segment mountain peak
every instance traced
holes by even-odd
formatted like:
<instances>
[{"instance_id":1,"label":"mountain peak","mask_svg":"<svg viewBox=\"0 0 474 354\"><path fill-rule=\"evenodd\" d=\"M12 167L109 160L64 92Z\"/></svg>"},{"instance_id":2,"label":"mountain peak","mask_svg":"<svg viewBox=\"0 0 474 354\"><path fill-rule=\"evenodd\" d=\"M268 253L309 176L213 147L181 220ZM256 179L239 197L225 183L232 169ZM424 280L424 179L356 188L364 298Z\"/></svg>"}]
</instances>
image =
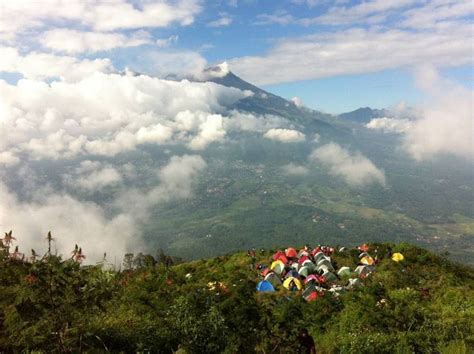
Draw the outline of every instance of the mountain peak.
<instances>
[{"instance_id":1,"label":"mountain peak","mask_svg":"<svg viewBox=\"0 0 474 354\"><path fill-rule=\"evenodd\" d=\"M226 76L231 73L229 65L226 61L225 61L221 63L207 68L203 70L201 79L207 81L218 78L222 78Z\"/></svg>"}]
</instances>

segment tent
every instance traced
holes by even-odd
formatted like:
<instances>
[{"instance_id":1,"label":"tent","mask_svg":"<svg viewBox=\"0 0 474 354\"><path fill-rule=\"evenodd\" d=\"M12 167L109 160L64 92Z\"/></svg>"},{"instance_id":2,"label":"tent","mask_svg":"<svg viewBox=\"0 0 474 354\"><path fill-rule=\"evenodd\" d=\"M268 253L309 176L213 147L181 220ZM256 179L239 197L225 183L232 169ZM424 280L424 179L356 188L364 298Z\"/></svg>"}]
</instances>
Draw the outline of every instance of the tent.
<instances>
[{"instance_id":1,"label":"tent","mask_svg":"<svg viewBox=\"0 0 474 354\"><path fill-rule=\"evenodd\" d=\"M311 270L315 270L316 266L315 265L312 261L308 259L303 262L302 266L306 266L307 267Z\"/></svg>"},{"instance_id":2,"label":"tent","mask_svg":"<svg viewBox=\"0 0 474 354\"><path fill-rule=\"evenodd\" d=\"M332 294L333 295L337 297L342 293L346 291L346 289L344 287L340 286L332 286L329 290Z\"/></svg>"},{"instance_id":3,"label":"tent","mask_svg":"<svg viewBox=\"0 0 474 354\"><path fill-rule=\"evenodd\" d=\"M357 249L363 252L367 252L369 250L369 246L366 244L362 244L364 245L359 246Z\"/></svg>"},{"instance_id":4,"label":"tent","mask_svg":"<svg viewBox=\"0 0 474 354\"><path fill-rule=\"evenodd\" d=\"M275 273L280 274L282 273L285 267L284 263L280 260L279 260L272 262L270 269L274 271Z\"/></svg>"},{"instance_id":5,"label":"tent","mask_svg":"<svg viewBox=\"0 0 474 354\"><path fill-rule=\"evenodd\" d=\"M305 284L307 284L311 282L318 282L318 276L314 274L310 274L312 275L307 276L305 280Z\"/></svg>"},{"instance_id":6,"label":"tent","mask_svg":"<svg viewBox=\"0 0 474 354\"><path fill-rule=\"evenodd\" d=\"M289 248L285 250L285 253L286 257L291 258L296 258L298 254L296 250L293 248Z\"/></svg>"},{"instance_id":7,"label":"tent","mask_svg":"<svg viewBox=\"0 0 474 354\"><path fill-rule=\"evenodd\" d=\"M307 296L303 298L308 302L314 301L319 296L317 292L315 291L310 294Z\"/></svg>"},{"instance_id":8,"label":"tent","mask_svg":"<svg viewBox=\"0 0 474 354\"><path fill-rule=\"evenodd\" d=\"M328 272L331 270L324 264L321 265L316 267L316 269L318 272L323 271L323 273Z\"/></svg>"},{"instance_id":9,"label":"tent","mask_svg":"<svg viewBox=\"0 0 474 354\"><path fill-rule=\"evenodd\" d=\"M396 262L399 262L404 260L404 256L400 253L394 253L392 256L392 260Z\"/></svg>"},{"instance_id":10,"label":"tent","mask_svg":"<svg viewBox=\"0 0 474 354\"><path fill-rule=\"evenodd\" d=\"M298 272L300 276L308 277L307 276L309 275L310 271L310 269L308 267L304 266L300 268Z\"/></svg>"},{"instance_id":11,"label":"tent","mask_svg":"<svg viewBox=\"0 0 474 354\"><path fill-rule=\"evenodd\" d=\"M277 252L273 254L272 258L274 261L278 260L280 256L285 256L285 253L284 252L279 250L278 252L277 250Z\"/></svg>"},{"instance_id":12,"label":"tent","mask_svg":"<svg viewBox=\"0 0 474 354\"><path fill-rule=\"evenodd\" d=\"M293 269L289 271L288 272L285 276L285 278L293 277L297 278L299 275L298 271L297 271Z\"/></svg>"},{"instance_id":13,"label":"tent","mask_svg":"<svg viewBox=\"0 0 474 354\"><path fill-rule=\"evenodd\" d=\"M300 265L307 260L309 260L309 257L307 256L301 256L303 257L299 258L298 262Z\"/></svg>"},{"instance_id":14,"label":"tent","mask_svg":"<svg viewBox=\"0 0 474 354\"><path fill-rule=\"evenodd\" d=\"M265 278L265 280L269 282L275 287L276 287L282 284L282 282L278 275L272 272L273 273L269 273Z\"/></svg>"},{"instance_id":15,"label":"tent","mask_svg":"<svg viewBox=\"0 0 474 354\"><path fill-rule=\"evenodd\" d=\"M297 257L300 258L303 256L309 256L309 252L308 254L307 250L303 249L301 249L298 253Z\"/></svg>"},{"instance_id":16,"label":"tent","mask_svg":"<svg viewBox=\"0 0 474 354\"><path fill-rule=\"evenodd\" d=\"M269 281L263 280L264 281L260 281L257 286L257 291L264 292L274 292L275 290L275 289L271 283Z\"/></svg>"},{"instance_id":17,"label":"tent","mask_svg":"<svg viewBox=\"0 0 474 354\"><path fill-rule=\"evenodd\" d=\"M316 286L313 284L309 284L309 286L308 284L302 293L302 295L303 297L309 295L311 292L316 291Z\"/></svg>"},{"instance_id":18,"label":"tent","mask_svg":"<svg viewBox=\"0 0 474 354\"><path fill-rule=\"evenodd\" d=\"M364 276L368 275L371 271L369 267L366 265L360 265L355 269L355 273L359 274L360 276Z\"/></svg>"},{"instance_id":19,"label":"tent","mask_svg":"<svg viewBox=\"0 0 474 354\"><path fill-rule=\"evenodd\" d=\"M344 266L346 267L341 267L337 273L340 276L350 276L352 273L350 269L351 268Z\"/></svg>"},{"instance_id":20,"label":"tent","mask_svg":"<svg viewBox=\"0 0 474 354\"><path fill-rule=\"evenodd\" d=\"M331 272L326 272L322 274L325 278L327 283L331 283L337 281L338 279L336 275Z\"/></svg>"},{"instance_id":21,"label":"tent","mask_svg":"<svg viewBox=\"0 0 474 354\"><path fill-rule=\"evenodd\" d=\"M316 264L322 259L326 257L325 256L323 252L319 252L314 255L314 260Z\"/></svg>"},{"instance_id":22,"label":"tent","mask_svg":"<svg viewBox=\"0 0 474 354\"><path fill-rule=\"evenodd\" d=\"M322 258L317 264L318 267L325 265L329 270L334 271L334 268L331 262L331 261L326 258Z\"/></svg>"},{"instance_id":23,"label":"tent","mask_svg":"<svg viewBox=\"0 0 474 354\"><path fill-rule=\"evenodd\" d=\"M299 263L297 262L295 262L291 264L290 267L295 270L298 270L299 268Z\"/></svg>"},{"instance_id":24,"label":"tent","mask_svg":"<svg viewBox=\"0 0 474 354\"><path fill-rule=\"evenodd\" d=\"M294 283L298 290L301 290L303 288L301 283L299 279L293 277L289 277L283 282L283 286L287 289L290 290L291 288L291 284Z\"/></svg>"},{"instance_id":25,"label":"tent","mask_svg":"<svg viewBox=\"0 0 474 354\"><path fill-rule=\"evenodd\" d=\"M363 264L368 265L373 265L375 262L373 258L369 256L366 256L364 257L359 261Z\"/></svg>"},{"instance_id":26,"label":"tent","mask_svg":"<svg viewBox=\"0 0 474 354\"><path fill-rule=\"evenodd\" d=\"M272 272L272 270L268 268L265 268L261 273L262 276L265 277L271 272Z\"/></svg>"},{"instance_id":27,"label":"tent","mask_svg":"<svg viewBox=\"0 0 474 354\"><path fill-rule=\"evenodd\" d=\"M346 286L350 289L353 288L362 284L360 279L358 278L351 278L353 279L349 279L349 284Z\"/></svg>"}]
</instances>

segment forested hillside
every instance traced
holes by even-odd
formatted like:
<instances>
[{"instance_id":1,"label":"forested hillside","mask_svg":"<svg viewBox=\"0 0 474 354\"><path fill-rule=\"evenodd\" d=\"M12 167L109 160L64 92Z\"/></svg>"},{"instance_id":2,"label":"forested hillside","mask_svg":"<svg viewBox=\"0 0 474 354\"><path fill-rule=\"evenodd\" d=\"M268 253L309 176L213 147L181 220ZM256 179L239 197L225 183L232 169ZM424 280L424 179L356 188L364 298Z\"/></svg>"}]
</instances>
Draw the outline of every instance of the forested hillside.
<instances>
[{"instance_id":1,"label":"forested hillside","mask_svg":"<svg viewBox=\"0 0 474 354\"><path fill-rule=\"evenodd\" d=\"M272 263L272 256L277 250L264 249L189 262L180 262L160 252L152 255L126 255L121 266L112 266L107 260L95 265L86 265L87 250L76 247L70 255L55 255L55 240L50 234L45 242L49 246L46 254L22 254L20 237L8 232L3 239L0 257L0 346L3 352L35 351L46 352L81 352L100 351L151 352L170 353L178 350L189 353L246 353L295 352L300 349L298 336L305 327L314 339L318 353L382 353L386 352L451 353L466 353L474 350L474 271L470 267L454 264L444 258L417 247L406 244L368 244L369 252L377 250L376 269L366 277L359 277L361 285L336 295L324 290L308 303L298 290L290 291L281 286L274 292L256 292L257 283L262 279L261 270ZM355 249L339 250L336 246L330 262L339 266L357 267L360 250ZM402 253L405 260L397 262L388 256L394 252ZM343 285L344 279L338 278L334 283Z\"/></svg>"}]
</instances>

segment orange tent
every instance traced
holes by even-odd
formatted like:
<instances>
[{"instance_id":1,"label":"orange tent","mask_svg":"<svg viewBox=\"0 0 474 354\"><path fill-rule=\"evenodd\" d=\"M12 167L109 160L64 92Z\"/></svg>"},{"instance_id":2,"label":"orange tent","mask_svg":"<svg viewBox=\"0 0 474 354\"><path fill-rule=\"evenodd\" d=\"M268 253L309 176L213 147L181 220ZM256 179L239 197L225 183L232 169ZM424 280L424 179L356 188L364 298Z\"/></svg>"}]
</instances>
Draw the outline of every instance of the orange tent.
<instances>
[{"instance_id":1,"label":"orange tent","mask_svg":"<svg viewBox=\"0 0 474 354\"><path fill-rule=\"evenodd\" d=\"M373 258L369 256L365 256L361 259L361 263L367 265L373 265L375 262Z\"/></svg>"},{"instance_id":2,"label":"orange tent","mask_svg":"<svg viewBox=\"0 0 474 354\"><path fill-rule=\"evenodd\" d=\"M294 258L297 257L298 254L296 250L294 249L296 248L289 248L285 250L286 257L290 258Z\"/></svg>"}]
</instances>

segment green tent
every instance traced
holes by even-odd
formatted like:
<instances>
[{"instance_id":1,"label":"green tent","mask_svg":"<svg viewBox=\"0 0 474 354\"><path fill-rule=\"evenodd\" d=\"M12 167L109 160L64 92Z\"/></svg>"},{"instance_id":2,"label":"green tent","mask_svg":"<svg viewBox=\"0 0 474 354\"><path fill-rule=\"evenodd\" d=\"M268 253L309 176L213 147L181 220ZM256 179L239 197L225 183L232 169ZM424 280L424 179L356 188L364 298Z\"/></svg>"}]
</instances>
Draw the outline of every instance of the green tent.
<instances>
[{"instance_id":1,"label":"green tent","mask_svg":"<svg viewBox=\"0 0 474 354\"><path fill-rule=\"evenodd\" d=\"M275 287L276 287L282 284L281 280L279 276L273 272L270 273L266 275L265 280L269 282Z\"/></svg>"},{"instance_id":2,"label":"green tent","mask_svg":"<svg viewBox=\"0 0 474 354\"><path fill-rule=\"evenodd\" d=\"M346 267L341 267L337 273L340 276L349 276L353 273L352 272L350 268L345 266Z\"/></svg>"},{"instance_id":3,"label":"green tent","mask_svg":"<svg viewBox=\"0 0 474 354\"><path fill-rule=\"evenodd\" d=\"M323 276L327 279L326 280L327 283L331 283L334 282L338 280L337 276L331 272L325 272L324 274L323 272Z\"/></svg>"},{"instance_id":4,"label":"green tent","mask_svg":"<svg viewBox=\"0 0 474 354\"><path fill-rule=\"evenodd\" d=\"M331 271L334 271L334 268L330 260L326 258L322 259L317 263L318 267L324 265Z\"/></svg>"},{"instance_id":5,"label":"green tent","mask_svg":"<svg viewBox=\"0 0 474 354\"><path fill-rule=\"evenodd\" d=\"M311 270L312 271L314 271L316 268L315 264L310 260L307 260L303 262L302 266L304 266Z\"/></svg>"},{"instance_id":6,"label":"green tent","mask_svg":"<svg viewBox=\"0 0 474 354\"><path fill-rule=\"evenodd\" d=\"M307 277L310 273L310 269L308 267L304 266L300 268L298 272L300 276L302 276Z\"/></svg>"}]
</instances>

